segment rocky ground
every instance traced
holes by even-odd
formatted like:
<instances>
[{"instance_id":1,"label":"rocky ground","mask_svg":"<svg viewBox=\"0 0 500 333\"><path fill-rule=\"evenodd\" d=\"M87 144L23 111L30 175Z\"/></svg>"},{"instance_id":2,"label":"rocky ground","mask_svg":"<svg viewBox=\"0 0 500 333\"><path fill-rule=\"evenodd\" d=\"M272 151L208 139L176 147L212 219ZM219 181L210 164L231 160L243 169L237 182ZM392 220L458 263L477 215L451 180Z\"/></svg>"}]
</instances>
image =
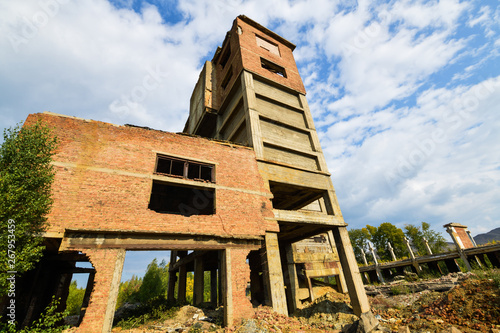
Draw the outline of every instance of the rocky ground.
<instances>
[{"instance_id":1,"label":"rocky ground","mask_svg":"<svg viewBox=\"0 0 500 333\"><path fill-rule=\"evenodd\" d=\"M367 287L367 292L374 313L380 323L375 332L388 332L471 333L483 332L500 333L500 270L495 270L494 274L480 277L473 274L451 274L441 278L432 280L409 282L405 280L394 281L385 285ZM236 327L221 328L221 310L204 311L191 306L182 307L172 318L158 322L154 321L130 329L114 328L113 332L133 333L146 332L236 332L240 333L295 332L356 332L358 319L353 313L347 296L339 293L327 287L318 290L316 301L303 304L303 308L299 310L292 316L288 317L274 313L270 307L257 307L255 316Z\"/></svg>"}]
</instances>

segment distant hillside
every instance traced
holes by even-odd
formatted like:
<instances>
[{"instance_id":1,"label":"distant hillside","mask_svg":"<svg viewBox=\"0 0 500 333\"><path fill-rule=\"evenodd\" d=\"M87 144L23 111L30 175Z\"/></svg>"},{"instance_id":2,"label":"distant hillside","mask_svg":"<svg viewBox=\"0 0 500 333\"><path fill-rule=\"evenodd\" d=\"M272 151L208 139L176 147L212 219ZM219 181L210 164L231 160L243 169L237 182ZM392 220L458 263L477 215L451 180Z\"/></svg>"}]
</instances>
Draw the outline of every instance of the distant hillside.
<instances>
[{"instance_id":1,"label":"distant hillside","mask_svg":"<svg viewBox=\"0 0 500 333\"><path fill-rule=\"evenodd\" d=\"M500 228L496 228L486 233L480 234L474 237L474 239L477 244L478 245L482 245L487 243L493 240L500 241Z\"/></svg>"}]
</instances>

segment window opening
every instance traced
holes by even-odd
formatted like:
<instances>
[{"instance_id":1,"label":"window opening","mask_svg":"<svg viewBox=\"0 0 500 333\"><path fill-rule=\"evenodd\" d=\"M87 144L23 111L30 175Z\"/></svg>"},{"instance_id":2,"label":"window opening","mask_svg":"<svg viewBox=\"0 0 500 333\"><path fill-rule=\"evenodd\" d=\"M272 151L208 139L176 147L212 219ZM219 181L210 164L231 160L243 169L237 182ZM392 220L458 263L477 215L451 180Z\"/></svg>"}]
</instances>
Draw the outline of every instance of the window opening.
<instances>
[{"instance_id":1,"label":"window opening","mask_svg":"<svg viewBox=\"0 0 500 333\"><path fill-rule=\"evenodd\" d=\"M266 69L273 73L274 73L282 77L287 78L286 73L284 68L269 61L265 59L261 58L261 64L262 68Z\"/></svg>"},{"instance_id":2,"label":"window opening","mask_svg":"<svg viewBox=\"0 0 500 333\"><path fill-rule=\"evenodd\" d=\"M153 183L150 201L148 208L158 213L177 214L186 216L199 215L211 215L215 213L214 196L215 198L215 189L207 188L188 187L159 182L155 180Z\"/></svg>"},{"instance_id":3,"label":"window opening","mask_svg":"<svg viewBox=\"0 0 500 333\"><path fill-rule=\"evenodd\" d=\"M233 74L232 67L231 67L224 78L221 84L221 86L224 90L227 87L231 79Z\"/></svg>"},{"instance_id":4,"label":"window opening","mask_svg":"<svg viewBox=\"0 0 500 333\"><path fill-rule=\"evenodd\" d=\"M215 182L214 169L213 165L206 164L185 160L178 159L159 155L157 158L155 173L160 174L180 177L188 179L210 182Z\"/></svg>"},{"instance_id":5,"label":"window opening","mask_svg":"<svg viewBox=\"0 0 500 333\"><path fill-rule=\"evenodd\" d=\"M221 57L220 63L222 67L223 68L224 68L228 61L230 57L231 53L231 48L229 43L228 43L225 51Z\"/></svg>"}]
</instances>

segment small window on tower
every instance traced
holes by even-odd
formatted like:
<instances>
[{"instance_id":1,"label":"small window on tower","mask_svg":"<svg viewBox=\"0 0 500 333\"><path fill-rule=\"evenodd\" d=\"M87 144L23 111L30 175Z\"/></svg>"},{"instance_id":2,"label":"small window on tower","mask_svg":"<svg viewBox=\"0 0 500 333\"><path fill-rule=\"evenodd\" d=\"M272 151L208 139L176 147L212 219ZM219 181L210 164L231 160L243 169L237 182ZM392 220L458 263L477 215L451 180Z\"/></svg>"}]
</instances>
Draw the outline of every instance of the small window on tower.
<instances>
[{"instance_id":1,"label":"small window on tower","mask_svg":"<svg viewBox=\"0 0 500 333\"><path fill-rule=\"evenodd\" d=\"M221 86L224 90L227 87L231 79L233 74L232 67L231 67L226 74L221 84Z\"/></svg>"},{"instance_id":2,"label":"small window on tower","mask_svg":"<svg viewBox=\"0 0 500 333\"><path fill-rule=\"evenodd\" d=\"M280 66L265 59L261 58L261 64L262 68L266 69L282 77L287 78L286 73L284 68Z\"/></svg>"},{"instance_id":3,"label":"small window on tower","mask_svg":"<svg viewBox=\"0 0 500 333\"><path fill-rule=\"evenodd\" d=\"M220 59L220 63L223 69L225 67L230 57L231 53L231 47L229 43L228 43L226 47L226 49L222 55Z\"/></svg>"},{"instance_id":4,"label":"small window on tower","mask_svg":"<svg viewBox=\"0 0 500 333\"><path fill-rule=\"evenodd\" d=\"M275 55L280 56L278 45L267 40L257 35L256 36L257 45Z\"/></svg>"}]
</instances>

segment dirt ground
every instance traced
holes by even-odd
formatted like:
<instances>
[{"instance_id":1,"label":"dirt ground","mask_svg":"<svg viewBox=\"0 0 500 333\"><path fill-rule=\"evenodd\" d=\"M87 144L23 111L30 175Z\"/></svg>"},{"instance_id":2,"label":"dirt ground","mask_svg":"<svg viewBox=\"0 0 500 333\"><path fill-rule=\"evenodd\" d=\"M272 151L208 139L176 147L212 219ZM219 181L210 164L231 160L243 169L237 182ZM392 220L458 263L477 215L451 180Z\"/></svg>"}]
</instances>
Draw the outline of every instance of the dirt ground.
<instances>
[{"instance_id":1,"label":"dirt ground","mask_svg":"<svg viewBox=\"0 0 500 333\"><path fill-rule=\"evenodd\" d=\"M422 281L415 292L416 284L401 281L370 290L369 297L373 312L380 322L377 332L394 332L443 333L450 332L477 333L500 332L500 270L496 271L496 279L478 277L471 274L464 274L453 280L455 285L451 290L438 292L427 289L422 290ZM181 308L176 317L161 323L150 323L136 328L124 330L114 327L113 332L133 333L146 332L236 332L240 333L289 332L355 332L357 319L353 312L347 295L343 295L328 287L318 289L316 294L317 300L304 303L302 308L289 317L277 314L269 307L258 307L255 316L236 327L222 328L215 323L220 323L221 310L204 313L201 309L188 306ZM427 281L432 287L441 281L448 281L452 278L448 277Z\"/></svg>"}]
</instances>

